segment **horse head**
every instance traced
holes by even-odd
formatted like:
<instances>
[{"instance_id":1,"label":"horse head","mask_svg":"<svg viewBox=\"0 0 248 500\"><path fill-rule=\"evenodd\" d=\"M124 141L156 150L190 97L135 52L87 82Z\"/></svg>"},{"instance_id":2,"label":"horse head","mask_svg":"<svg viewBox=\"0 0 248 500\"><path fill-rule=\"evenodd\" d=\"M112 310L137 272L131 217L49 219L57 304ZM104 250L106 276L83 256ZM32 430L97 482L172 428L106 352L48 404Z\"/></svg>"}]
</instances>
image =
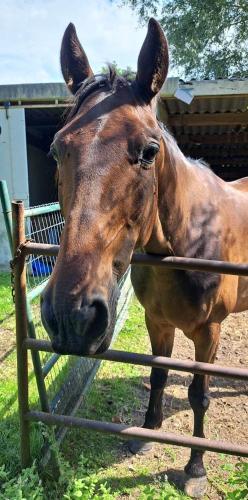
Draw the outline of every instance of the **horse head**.
<instances>
[{"instance_id":1,"label":"horse head","mask_svg":"<svg viewBox=\"0 0 248 500\"><path fill-rule=\"evenodd\" d=\"M41 300L42 321L57 352L84 355L102 352L108 348L112 337L118 293L117 281L129 266L134 249L138 247L145 247L150 238L156 214L157 200L157 182L156 165L162 161L163 151L161 132L156 119L156 97L166 77L168 69L168 50L166 38L159 24L153 18L149 22L147 34L139 55L136 80L130 82L119 76L110 68L108 75L94 76L86 55L78 39L74 26L70 24L65 31L61 48L61 68L66 83L73 96L72 108L63 127L55 136L50 149L58 165L58 181L59 199L65 222L59 253L55 267Z\"/></svg>"}]
</instances>

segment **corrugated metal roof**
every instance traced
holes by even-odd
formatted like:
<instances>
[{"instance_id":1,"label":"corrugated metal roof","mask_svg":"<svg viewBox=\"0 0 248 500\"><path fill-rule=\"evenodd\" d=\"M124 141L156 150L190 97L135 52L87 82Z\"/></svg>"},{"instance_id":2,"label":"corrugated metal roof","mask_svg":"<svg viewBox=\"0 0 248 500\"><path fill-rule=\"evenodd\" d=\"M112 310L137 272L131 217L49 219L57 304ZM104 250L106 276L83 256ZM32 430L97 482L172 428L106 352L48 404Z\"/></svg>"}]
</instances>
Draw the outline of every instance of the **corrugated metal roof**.
<instances>
[{"instance_id":1,"label":"corrugated metal roof","mask_svg":"<svg viewBox=\"0 0 248 500\"><path fill-rule=\"evenodd\" d=\"M248 105L248 90L246 96L226 96L210 97L195 97L189 105L183 102L176 98L171 98L163 99L166 103L166 108L170 115L190 113L208 113L231 112L242 112L247 111Z\"/></svg>"},{"instance_id":2,"label":"corrugated metal roof","mask_svg":"<svg viewBox=\"0 0 248 500\"><path fill-rule=\"evenodd\" d=\"M174 96L177 89L185 90L185 91L189 92L194 96L208 96L231 95L244 95L248 94L248 78L238 79L230 79L208 80L193 80L185 82L177 78L168 78L165 82L162 88L160 93L162 98L170 97Z\"/></svg>"},{"instance_id":3,"label":"corrugated metal roof","mask_svg":"<svg viewBox=\"0 0 248 500\"><path fill-rule=\"evenodd\" d=\"M210 164L218 174L230 179L248 175L248 79L238 80L196 81L184 82L175 79L169 85L165 84L162 89L159 103L160 115L174 135L181 148L186 154L195 158L202 158ZM175 93L189 102L189 105L176 97ZM191 95L191 102L187 97ZM185 97L182 91L186 91ZM222 123L217 124L218 120Z\"/></svg>"},{"instance_id":4,"label":"corrugated metal roof","mask_svg":"<svg viewBox=\"0 0 248 500\"><path fill-rule=\"evenodd\" d=\"M183 151L194 157L203 158L211 164L228 166L228 175L232 175L230 171L230 165L237 167L237 177L241 176L238 172L238 166L247 168L245 175L248 175L248 143L248 121L246 117L248 110L248 79L238 80L212 80L182 82L177 78L169 78L162 87L159 104L163 121L168 124ZM44 84L0 85L0 106L7 102L11 105L18 105L26 108L26 121L28 129L45 126L51 128L51 133L59 124L62 112L62 107L68 104L69 91L64 83L48 83ZM221 114L224 119L224 124L215 123L214 117ZM195 124L197 117L202 117L201 125ZM238 142L242 147L242 154L236 144ZM187 124L183 123L183 117L187 118ZM216 156L210 155L209 151L215 152ZM217 147L219 141L222 147ZM235 117L235 124L231 121ZM176 92L180 99L175 97Z\"/></svg>"},{"instance_id":5,"label":"corrugated metal roof","mask_svg":"<svg viewBox=\"0 0 248 500\"><path fill-rule=\"evenodd\" d=\"M5 85L0 85L0 103L7 102L16 102L20 101L24 104L27 102L41 102L43 101L49 103L49 102L53 103L57 100L62 101L66 101L70 95L65 83L43 83L39 84L27 84Z\"/></svg>"},{"instance_id":6,"label":"corrugated metal roof","mask_svg":"<svg viewBox=\"0 0 248 500\"><path fill-rule=\"evenodd\" d=\"M186 82L181 81L177 78L172 77L167 79L161 90L160 94L162 98L173 97L177 89L184 90L191 93L193 97L206 96L217 96L230 95L235 96L248 95L248 79L238 80L206 80L198 81L194 80ZM58 83L22 84L8 85L0 85L0 103L7 101L23 102L40 101L53 102L57 100L66 101L70 94L64 82L60 82Z\"/></svg>"}]
</instances>

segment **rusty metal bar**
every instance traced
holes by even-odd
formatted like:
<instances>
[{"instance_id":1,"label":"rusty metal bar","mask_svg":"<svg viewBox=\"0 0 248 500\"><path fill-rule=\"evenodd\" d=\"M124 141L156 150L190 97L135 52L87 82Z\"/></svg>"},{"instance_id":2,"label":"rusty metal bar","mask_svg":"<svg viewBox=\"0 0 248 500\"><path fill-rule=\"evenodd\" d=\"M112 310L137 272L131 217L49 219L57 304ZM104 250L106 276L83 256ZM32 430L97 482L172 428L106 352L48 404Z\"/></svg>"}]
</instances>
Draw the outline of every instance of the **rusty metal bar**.
<instances>
[{"instance_id":1,"label":"rusty metal bar","mask_svg":"<svg viewBox=\"0 0 248 500\"><path fill-rule=\"evenodd\" d=\"M25 414L29 411L28 393L28 352L22 348L24 340L27 338L27 320L26 297L26 275L25 254L21 252L17 254L19 246L24 243L25 239L24 206L21 201L12 202L13 245L13 251L14 259L13 261L15 293L16 327L17 370L18 394L20 426L21 467L26 467L31 463L30 443L29 422L25 418Z\"/></svg>"},{"instance_id":2,"label":"rusty metal bar","mask_svg":"<svg viewBox=\"0 0 248 500\"><path fill-rule=\"evenodd\" d=\"M149 265L165 267L175 269L191 270L203 272L212 272L222 274L238 275L243 276L248 276L248 264L237 264L223 261L200 259L195 258L177 257L164 257L159 255L145 254L134 254L131 263L138 265Z\"/></svg>"},{"instance_id":3,"label":"rusty metal bar","mask_svg":"<svg viewBox=\"0 0 248 500\"><path fill-rule=\"evenodd\" d=\"M150 254L133 254L131 264L140 265L145 265L160 266L165 268L187 270L205 272L210 272L219 274L223 274L244 276L248 276L248 264L238 264L222 261L201 259L181 257L165 257L160 255ZM27 242L25 246L25 253L28 254L53 256L57 256L59 251L59 245L40 244L40 243Z\"/></svg>"},{"instance_id":4,"label":"rusty metal bar","mask_svg":"<svg viewBox=\"0 0 248 500\"><path fill-rule=\"evenodd\" d=\"M97 355L86 356L89 357L104 360L118 362L154 367L164 369L169 369L192 373L203 374L214 376L219 376L227 378L233 378L241 380L248 380L248 369L232 367L221 366L213 364L194 361L185 361L161 356L149 355L108 349L110 350ZM26 339L24 343L24 348L34 350L38 350L48 352L54 352L50 341L40 340Z\"/></svg>"},{"instance_id":5,"label":"rusty metal bar","mask_svg":"<svg viewBox=\"0 0 248 500\"><path fill-rule=\"evenodd\" d=\"M49 244L32 242L28 241L29 242L26 242L24 251L27 255L31 254L35 255L54 256L56 257L58 254L60 246L58 245Z\"/></svg>"},{"instance_id":6,"label":"rusty metal bar","mask_svg":"<svg viewBox=\"0 0 248 500\"><path fill-rule=\"evenodd\" d=\"M44 412L35 411L31 411L26 414L26 419L32 421L41 421L48 425L57 425L81 428L89 430L118 435L124 438L136 438L136 439L152 441L197 449L200 449L233 455L248 457L248 447L227 442L210 440L204 438L176 435L172 433L165 433L155 430L136 427L131 427L126 425L85 419L71 416L48 414Z\"/></svg>"}]
</instances>

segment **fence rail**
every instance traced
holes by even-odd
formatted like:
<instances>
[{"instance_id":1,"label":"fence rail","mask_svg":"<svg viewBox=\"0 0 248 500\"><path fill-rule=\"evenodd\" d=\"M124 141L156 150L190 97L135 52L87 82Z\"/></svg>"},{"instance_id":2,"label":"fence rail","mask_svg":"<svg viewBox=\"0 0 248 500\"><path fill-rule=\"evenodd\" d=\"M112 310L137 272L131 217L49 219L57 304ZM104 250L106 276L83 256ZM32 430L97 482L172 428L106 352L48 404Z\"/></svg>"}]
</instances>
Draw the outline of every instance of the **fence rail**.
<instances>
[{"instance_id":1,"label":"fence rail","mask_svg":"<svg viewBox=\"0 0 248 500\"><path fill-rule=\"evenodd\" d=\"M53 415L48 412L39 412L29 411L28 400L27 353L30 348L32 352L45 351L52 352L52 343L27 338L26 317L22 313L26 298L25 281L25 257L30 254L57 255L59 247L55 245L48 245L26 242L23 230L24 211L21 203L12 203L14 238L14 251L22 243L22 248L15 271L16 315L16 326L18 361L18 387L21 429L21 460L23 468L30 463L29 421L41 421L49 425L59 425L63 427L80 427L102 432L108 432L120 435L124 437L133 437L143 440L155 441L194 448L248 457L248 447L226 442L212 441L205 438L190 437L158 432L148 429L132 427L105 422L101 422L63 415ZM170 368L182 371L235 378L248 380L248 369L243 369L228 367L221 367L213 364L177 360L169 358L109 350L106 352L93 358L139 364L161 368ZM248 265L196 259L190 259L174 257L166 258L155 255L138 254L133 256L132 263L136 265L154 265L165 266L173 268L207 272L236 274L248 277Z\"/></svg>"},{"instance_id":2,"label":"fence rail","mask_svg":"<svg viewBox=\"0 0 248 500\"><path fill-rule=\"evenodd\" d=\"M183 361L178 359L160 356L142 354L130 352L114 350L109 349L104 353L87 356L87 357L109 361L119 362L152 367L163 369L178 370L185 372L214 376L218 376L226 378L235 378L241 380L248 380L248 369L242 368L218 366L219 365L202 362L192 361ZM54 352L50 341L43 341L28 339L24 341L23 347L27 349L38 351Z\"/></svg>"},{"instance_id":3,"label":"fence rail","mask_svg":"<svg viewBox=\"0 0 248 500\"><path fill-rule=\"evenodd\" d=\"M118 424L75 417L71 417L63 415L53 415L42 412L31 411L26 413L25 418L29 421L41 421L49 425L56 425L80 428L105 433L116 434L124 438L134 438L142 440L151 441L185 447L200 449L244 457L248 457L248 447L231 443L203 438L176 435L172 433L166 433L155 430L129 426L122 424Z\"/></svg>"},{"instance_id":4,"label":"fence rail","mask_svg":"<svg viewBox=\"0 0 248 500\"><path fill-rule=\"evenodd\" d=\"M165 257L160 255L148 254L134 254L131 260L131 264L147 266L157 266L174 269L186 270L204 272L210 272L219 274L223 274L244 276L248 276L248 264L238 264L221 261L180 257ZM28 242L26 243L24 251L26 255L32 254L37 255L42 254L48 256L57 256L59 251L59 245L39 244Z\"/></svg>"}]
</instances>

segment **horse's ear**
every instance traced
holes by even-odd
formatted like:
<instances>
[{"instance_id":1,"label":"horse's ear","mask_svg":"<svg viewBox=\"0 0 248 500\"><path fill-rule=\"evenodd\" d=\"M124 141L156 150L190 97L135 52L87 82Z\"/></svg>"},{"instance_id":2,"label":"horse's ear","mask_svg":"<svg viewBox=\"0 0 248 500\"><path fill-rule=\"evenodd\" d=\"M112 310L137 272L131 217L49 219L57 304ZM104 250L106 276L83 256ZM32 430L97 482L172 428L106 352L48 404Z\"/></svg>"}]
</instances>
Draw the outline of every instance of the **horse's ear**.
<instances>
[{"instance_id":1,"label":"horse's ear","mask_svg":"<svg viewBox=\"0 0 248 500\"><path fill-rule=\"evenodd\" d=\"M169 61L168 46L166 38L160 24L155 19L151 18L148 25L148 31L140 52L138 59L138 66L136 80L140 91L144 100L149 103L154 96L159 92L164 82L168 72Z\"/></svg>"},{"instance_id":2,"label":"horse's ear","mask_svg":"<svg viewBox=\"0 0 248 500\"><path fill-rule=\"evenodd\" d=\"M63 37L62 42L60 56L61 68L64 79L70 91L75 94L78 89L78 85L88 77L92 76L93 74L92 70L89 64L88 59L78 39L76 31L74 24L70 23L66 29Z\"/></svg>"}]
</instances>

